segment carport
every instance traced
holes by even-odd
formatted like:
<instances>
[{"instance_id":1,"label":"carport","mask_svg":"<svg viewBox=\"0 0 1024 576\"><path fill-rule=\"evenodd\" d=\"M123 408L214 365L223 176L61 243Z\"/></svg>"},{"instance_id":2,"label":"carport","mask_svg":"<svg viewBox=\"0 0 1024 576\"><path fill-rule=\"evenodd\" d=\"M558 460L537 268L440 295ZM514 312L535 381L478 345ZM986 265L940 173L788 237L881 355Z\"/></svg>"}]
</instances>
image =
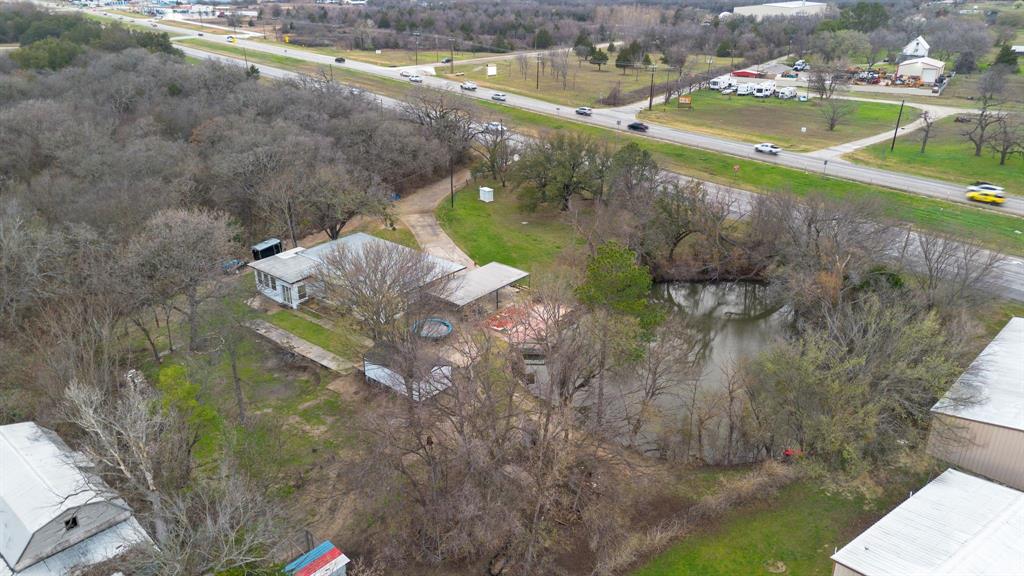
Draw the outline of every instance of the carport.
<instances>
[{"instance_id":1,"label":"carport","mask_svg":"<svg viewBox=\"0 0 1024 576\"><path fill-rule=\"evenodd\" d=\"M493 293L495 297L495 306L499 306L500 290L529 276L528 272L497 262L492 262L483 266L462 272L452 277L451 283L434 294L438 297L460 309L484 298Z\"/></svg>"}]
</instances>

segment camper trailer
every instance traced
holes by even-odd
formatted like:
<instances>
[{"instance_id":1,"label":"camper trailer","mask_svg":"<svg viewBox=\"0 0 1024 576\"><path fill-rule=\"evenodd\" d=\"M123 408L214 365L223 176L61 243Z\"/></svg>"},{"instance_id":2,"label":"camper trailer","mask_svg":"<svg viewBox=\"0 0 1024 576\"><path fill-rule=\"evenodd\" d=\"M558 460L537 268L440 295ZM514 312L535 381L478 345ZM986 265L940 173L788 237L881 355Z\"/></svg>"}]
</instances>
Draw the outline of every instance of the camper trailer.
<instances>
[{"instance_id":1,"label":"camper trailer","mask_svg":"<svg viewBox=\"0 0 1024 576\"><path fill-rule=\"evenodd\" d=\"M754 89L754 85L747 83L749 84L739 84L736 89L736 94L740 96L752 94Z\"/></svg>"},{"instance_id":2,"label":"camper trailer","mask_svg":"<svg viewBox=\"0 0 1024 576\"><path fill-rule=\"evenodd\" d=\"M775 83L770 81L761 83L754 87L753 92L753 96L757 98L767 98L771 96L775 93Z\"/></svg>"},{"instance_id":3,"label":"camper trailer","mask_svg":"<svg viewBox=\"0 0 1024 576\"><path fill-rule=\"evenodd\" d=\"M783 87L777 91L776 96L781 99L791 99L797 96L798 91L796 87Z\"/></svg>"},{"instance_id":4,"label":"camper trailer","mask_svg":"<svg viewBox=\"0 0 1024 576\"><path fill-rule=\"evenodd\" d=\"M736 84L736 80L727 75L712 79L709 83L709 88L713 90L722 90L730 88L735 88Z\"/></svg>"}]
</instances>

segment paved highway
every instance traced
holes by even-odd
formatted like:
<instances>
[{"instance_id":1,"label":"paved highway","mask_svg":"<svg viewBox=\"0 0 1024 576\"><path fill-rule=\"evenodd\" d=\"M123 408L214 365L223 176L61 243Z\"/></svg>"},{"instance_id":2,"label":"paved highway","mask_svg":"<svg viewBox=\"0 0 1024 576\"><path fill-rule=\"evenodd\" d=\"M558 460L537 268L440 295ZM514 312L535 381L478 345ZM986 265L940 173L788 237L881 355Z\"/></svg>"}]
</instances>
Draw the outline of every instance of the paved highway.
<instances>
[{"instance_id":1,"label":"paved highway","mask_svg":"<svg viewBox=\"0 0 1024 576\"><path fill-rule=\"evenodd\" d=\"M714 136L690 132L662 125L652 124L644 136L670 142L815 173L830 177L881 186L977 207L1024 216L1024 199L1010 196L1001 207L986 207L967 201L964 186L908 174L858 165L840 159L819 157L812 153L783 152L776 156L755 153L751 144ZM338 66L404 82L409 81L400 75L403 70L415 71L424 79L423 84L436 89L459 91L457 83L433 75L433 69L444 65L437 63L391 68L350 60L342 64L336 64L333 57L303 50L290 49L283 45L260 42L248 39L260 34L242 32L235 35L236 41L233 45L249 50L287 56L318 64ZM596 109L591 117L577 116L572 108L525 96L508 93L505 105L615 130L625 130L643 107L636 105L605 109ZM137 20L179 38L200 37L198 32L174 26L173 20ZM474 91L461 91L468 97L489 100L498 91L481 87ZM228 32L221 34L206 33L202 38L214 42L227 42ZM196 56L194 49L190 54Z\"/></svg>"}]
</instances>

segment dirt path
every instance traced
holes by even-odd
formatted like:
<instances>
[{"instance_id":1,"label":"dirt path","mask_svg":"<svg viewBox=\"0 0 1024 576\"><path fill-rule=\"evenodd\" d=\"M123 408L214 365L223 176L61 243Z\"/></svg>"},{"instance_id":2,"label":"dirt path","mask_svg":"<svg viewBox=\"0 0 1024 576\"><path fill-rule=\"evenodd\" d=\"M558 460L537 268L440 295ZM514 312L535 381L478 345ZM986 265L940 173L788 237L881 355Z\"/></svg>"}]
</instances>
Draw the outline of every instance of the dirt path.
<instances>
[{"instance_id":1,"label":"dirt path","mask_svg":"<svg viewBox=\"0 0 1024 576\"><path fill-rule=\"evenodd\" d=\"M396 202L394 206L395 214L410 230L423 250L429 254L464 264L469 267L474 267L475 263L456 245L440 226L436 218L435 212L440 203L448 199L450 192L449 178L445 178L420 189ZM455 188L459 189L470 181L469 170L460 170L454 176Z\"/></svg>"}]
</instances>

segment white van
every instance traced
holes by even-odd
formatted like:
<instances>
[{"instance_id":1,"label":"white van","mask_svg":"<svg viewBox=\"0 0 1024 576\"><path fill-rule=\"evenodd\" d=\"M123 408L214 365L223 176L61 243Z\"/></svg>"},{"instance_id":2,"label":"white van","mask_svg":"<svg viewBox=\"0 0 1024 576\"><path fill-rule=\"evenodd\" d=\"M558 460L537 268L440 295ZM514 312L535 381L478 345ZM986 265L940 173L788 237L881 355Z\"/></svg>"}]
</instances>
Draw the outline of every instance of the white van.
<instances>
[{"instance_id":1,"label":"white van","mask_svg":"<svg viewBox=\"0 0 1024 576\"><path fill-rule=\"evenodd\" d=\"M770 81L761 83L754 87L753 92L753 96L757 98L767 98L771 96L775 93L775 83Z\"/></svg>"},{"instance_id":2,"label":"white van","mask_svg":"<svg viewBox=\"0 0 1024 576\"><path fill-rule=\"evenodd\" d=\"M797 96L798 91L796 87L784 87L779 89L776 94L778 98L783 99L789 99L793 98Z\"/></svg>"},{"instance_id":3,"label":"white van","mask_svg":"<svg viewBox=\"0 0 1024 576\"><path fill-rule=\"evenodd\" d=\"M743 84L739 84L736 89L736 93L738 96L749 95L753 93L754 89L754 85L747 83Z\"/></svg>"}]
</instances>

